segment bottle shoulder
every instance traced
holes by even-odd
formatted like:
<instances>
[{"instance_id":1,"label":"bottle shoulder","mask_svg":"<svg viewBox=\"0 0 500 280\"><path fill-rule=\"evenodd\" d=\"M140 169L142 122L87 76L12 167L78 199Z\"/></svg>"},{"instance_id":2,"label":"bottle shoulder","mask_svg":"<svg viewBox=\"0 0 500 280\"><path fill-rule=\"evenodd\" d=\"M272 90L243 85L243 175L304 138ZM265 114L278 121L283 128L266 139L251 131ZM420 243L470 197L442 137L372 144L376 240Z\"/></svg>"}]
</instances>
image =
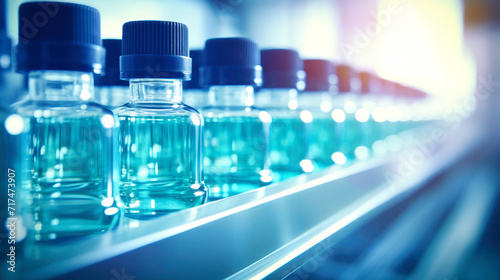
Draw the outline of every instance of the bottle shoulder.
<instances>
[{"instance_id":1,"label":"bottle shoulder","mask_svg":"<svg viewBox=\"0 0 500 280\"><path fill-rule=\"evenodd\" d=\"M146 120L158 119L167 120L174 120L174 119L186 121L192 125L197 126L204 126L204 118L196 109L184 104L180 104L165 106L138 106L135 104L128 103L113 110L113 113L117 116L120 121L125 121L128 119L134 119L138 118Z\"/></svg>"},{"instance_id":2,"label":"bottle shoulder","mask_svg":"<svg viewBox=\"0 0 500 280\"><path fill-rule=\"evenodd\" d=\"M271 115L266 111L262 109L254 107L244 107L243 109L231 108L232 109L221 107L206 107L201 109L201 113L207 122L212 119L222 120L224 119L237 122L246 120L251 121L255 121L265 123L271 123L272 119Z\"/></svg>"},{"instance_id":3,"label":"bottle shoulder","mask_svg":"<svg viewBox=\"0 0 500 280\"><path fill-rule=\"evenodd\" d=\"M49 111L51 116L57 115L59 116L90 115L112 115L112 111L109 109L99 104L92 102L66 101L35 100L31 99L25 99L12 105L11 108L15 112L25 116L33 116L39 113L47 115Z\"/></svg>"},{"instance_id":4,"label":"bottle shoulder","mask_svg":"<svg viewBox=\"0 0 500 280\"><path fill-rule=\"evenodd\" d=\"M117 115L143 116L154 115L168 116L169 115L201 115L199 111L192 107L183 103L152 103L142 104L132 103L128 103L114 109L113 112Z\"/></svg>"}]
</instances>

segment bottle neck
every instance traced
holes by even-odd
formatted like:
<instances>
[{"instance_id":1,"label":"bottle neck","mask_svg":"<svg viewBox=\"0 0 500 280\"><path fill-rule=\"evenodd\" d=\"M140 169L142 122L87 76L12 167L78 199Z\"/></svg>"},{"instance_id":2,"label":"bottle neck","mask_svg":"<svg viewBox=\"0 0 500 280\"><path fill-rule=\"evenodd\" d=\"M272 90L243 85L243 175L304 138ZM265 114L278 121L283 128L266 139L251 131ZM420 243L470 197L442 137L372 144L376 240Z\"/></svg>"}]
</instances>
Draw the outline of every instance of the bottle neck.
<instances>
[{"instance_id":1,"label":"bottle neck","mask_svg":"<svg viewBox=\"0 0 500 280\"><path fill-rule=\"evenodd\" d=\"M30 72L28 77L29 95L31 99L38 100L65 101L79 101L86 102L94 97L94 88L93 75L92 73L73 71L54 71L34 71Z\"/></svg>"},{"instance_id":2,"label":"bottle neck","mask_svg":"<svg viewBox=\"0 0 500 280\"><path fill-rule=\"evenodd\" d=\"M182 103L182 80L178 79L131 79L130 82L130 91L131 95L130 100L133 103Z\"/></svg>"},{"instance_id":3,"label":"bottle neck","mask_svg":"<svg viewBox=\"0 0 500 280\"><path fill-rule=\"evenodd\" d=\"M182 103L182 79L131 79L130 82L131 102L134 103L138 102L149 103L156 103L160 102L167 103Z\"/></svg>"},{"instance_id":4,"label":"bottle neck","mask_svg":"<svg viewBox=\"0 0 500 280\"><path fill-rule=\"evenodd\" d=\"M228 85L224 86L211 86L209 90L209 99L208 104L211 106L243 106L247 107L249 106L253 106L254 102L254 89L252 86L242 85Z\"/></svg>"}]
</instances>

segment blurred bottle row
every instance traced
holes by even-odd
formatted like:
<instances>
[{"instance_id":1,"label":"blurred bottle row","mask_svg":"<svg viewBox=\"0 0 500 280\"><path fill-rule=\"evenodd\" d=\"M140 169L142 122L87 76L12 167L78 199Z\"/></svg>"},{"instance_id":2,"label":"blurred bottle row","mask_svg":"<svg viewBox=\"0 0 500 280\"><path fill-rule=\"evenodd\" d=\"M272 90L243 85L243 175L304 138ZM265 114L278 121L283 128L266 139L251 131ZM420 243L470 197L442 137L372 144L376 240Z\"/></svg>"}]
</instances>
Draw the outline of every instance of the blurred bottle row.
<instances>
[{"instance_id":1,"label":"blurred bottle row","mask_svg":"<svg viewBox=\"0 0 500 280\"><path fill-rule=\"evenodd\" d=\"M27 97L1 111L2 199L10 208L2 206L2 220L19 216L23 210L25 223L36 240L46 240L107 230L118 223L122 212L133 218L146 218L169 213L238 194L305 173L315 172L334 165L340 166L367 159L415 142L427 124L438 122L440 114L432 99L422 91L379 78L368 72L358 72L347 66L320 59L302 59L294 49L261 49L249 38L215 38L207 41L204 50L188 50L188 29L184 24L164 21L137 21L124 23L122 39L100 40L99 11L86 6L59 2L30 2L19 7L19 43L16 48L16 71L28 77ZM4 79L1 84L5 103L25 93L12 89L15 79ZM16 75L3 68L2 78Z\"/></svg>"}]
</instances>

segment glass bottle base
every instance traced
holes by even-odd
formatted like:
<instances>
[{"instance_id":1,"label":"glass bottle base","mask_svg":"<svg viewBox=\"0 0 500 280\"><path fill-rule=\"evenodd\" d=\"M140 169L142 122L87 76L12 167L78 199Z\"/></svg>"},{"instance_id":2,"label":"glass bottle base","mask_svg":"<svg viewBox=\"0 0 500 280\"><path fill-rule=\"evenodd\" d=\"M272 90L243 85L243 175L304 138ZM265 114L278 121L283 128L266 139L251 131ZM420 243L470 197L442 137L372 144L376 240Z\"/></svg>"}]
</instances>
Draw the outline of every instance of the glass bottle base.
<instances>
[{"instance_id":1,"label":"glass bottle base","mask_svg":"<svg viewBox=\"0 0 500 280\"><path fill-rule=\"evenodd\" d=\"M208 195L208 190L204 184L189 184L165 186L165 184L140 184L136 183L133 185L121 185L120 192L121 199L124 204L124 212L127 217L138 219L147 219L159 215L163 215L186 209L200 205L206 202Z\"/></svg>"},{"instance_id":2,"label":"glass bottle base","mask_svg":"<svg viewBox=\"0 0 500 280\"><path fill-rule=\"evenodd\" d=\"M106 205L106 199L102 200L94 197L89 197L77 195L67 195L56 198L40 199L34 199L32 204L37 206L29 209L32 221L30 228L30 232L36 241L51 240L103 232L112 228L117 225L120 219L121 213L119 209L116 205ZM111 204L113 200L110 198Z\"/></svg>"}]
</instances>

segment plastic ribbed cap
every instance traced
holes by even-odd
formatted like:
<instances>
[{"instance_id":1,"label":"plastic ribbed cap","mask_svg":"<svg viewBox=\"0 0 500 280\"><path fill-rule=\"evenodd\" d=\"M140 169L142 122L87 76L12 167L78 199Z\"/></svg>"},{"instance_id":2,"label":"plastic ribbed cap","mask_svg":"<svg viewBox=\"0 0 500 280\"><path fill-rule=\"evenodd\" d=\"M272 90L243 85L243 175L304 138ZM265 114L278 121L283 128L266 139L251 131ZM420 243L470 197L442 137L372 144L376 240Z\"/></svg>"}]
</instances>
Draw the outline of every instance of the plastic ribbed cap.
<instances>
[{"instance_id":1,"label":"plastic ribbed cap","mask_svg":"<svg viewBox=\"0 0 500 280\"><path fill-rule=\"evenodd\" d=\"M105 52L101 45L100 28L100 15L97 9L83 5L58 2L29 2L22 4L19 8L19 42L16 52L16 70L22 73L35 70L62 70L79 71L101 73Z\"/></svg>"},{"instance_id":2,"label":"plastic ribbed cap","mask_svg":"<svg viewBox=\"0 0 500 280\"><path fill-rule=\"evenodd\" d=\"M366 94L371 92L371 89L373 76L371 73L367 72L361 72L358 74L361 84L361 90L360 90L362 94Z\"/></svg>"},{"instance_id":3,"label":"plastic ribbed cap","mask_svg":"<svg viewBox=\"0 0 500 280\"><path fill-rule=\"evenodd\" d=\"M127 80L135 78L150 78L173 79L180 79L189 80L191 76L191 58L188 57L189 53L188 48L188 29L186 25L178 22L162 21L134 21L123 24L122 55L120 59L120 63L121 79Z\"/></svg>"},{"instance_id":4,"label":"plastic ribbed cap","mask_svg":"<svg viewBox=\"0 0 500 280\"><path fill-rule=\"evenodd\" d=\"M260 86L262 82L262 68L260 65L260 52L256 43L249 39L245 38L218 38L207 40L205 46L205 65L200 68L201 84L205 87L215 85L247 85Z\"/></svg>"},{"instance_id":5,"label":"plastic ribbed cap","mask_svg":"<svg viewBox=\"0 0 500 280\"><path fill-rule=\"evenodd\" d=\"M12 40L7 36L6 27L6 5L5 0L0 0L0 71L10 69L11 63Z\"/></svg>"},{"instance_id":6,"label":"plastic ribbed cap","mask_svg":"<svg viewBox=\"0 0 500 280\"><path fill-rule=\"evenodd\" d=\"M128 86L128 82L124 81L120 79L120 73L119 60L121 55L122 45L122 40L118 39L105 39L101 41L106 51L106 55L104 71L104 75L95 77L95 84L99 86Z\"/></svg>"},{"instance_id":7,"label":"plastic ribbed cap","mask_svg":"<svg viewBox=\"0 0 500 280\"><path fill-rule=\"evenodd\" d=\"M338 79L338 89L339 93L347 93L351 91L352 72L352 68L346 65L339 65L336 67L336 71Z\"/></svg>"},{"instance_id":8,"label":"plastic ribbed cap","mask_svg":"<svg viewBox=\"0 0 500 280\"><path fill-rule=\"evenodd\" d=\"M261 51L261 60L263 75L263 81L262 88L298 88L299 82L303 82L304 77L303 70L303 63L299 56L299 54L296 50L288 49L270 49Z\"/></svg>"},{"instance_id":9,"label":"plastic ribbed cap","mask_svg":"<svg viewBox=\"0 0 500 280\"><path fill-rule=\"evenodd\" d=\"M192 60L192 69L191 80L189 81L185 81L183 85L184 88L189 89L199 89L201 88L200 83L200 73L199 69L204 63L204 54L203 50L190 50L189 54Z\"/></svg>"},{"instance_id":10,"label":"plastic ribbed cap","mask_svg":"<svg viewBox=\"0 0 500 280\"><path fill-rule=\"evenodd\" d=\"M304 60L304 70L306 73L306 91L329 91L331 86L331 81L330 79L333 73L333 67L331 62L327 60L315 59L308 60Z\"/></svg>"}]
</instances>

